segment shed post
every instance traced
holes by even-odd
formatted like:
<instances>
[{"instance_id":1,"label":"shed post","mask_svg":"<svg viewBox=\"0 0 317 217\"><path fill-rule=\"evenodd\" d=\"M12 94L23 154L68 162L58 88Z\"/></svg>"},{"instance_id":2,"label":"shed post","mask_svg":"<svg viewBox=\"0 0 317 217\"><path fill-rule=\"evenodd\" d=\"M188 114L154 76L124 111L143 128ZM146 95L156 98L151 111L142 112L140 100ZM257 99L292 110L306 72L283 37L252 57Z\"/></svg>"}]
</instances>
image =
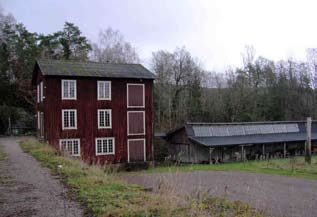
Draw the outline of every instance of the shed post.
<instances>
[{"instance_id":1,"label":"shed post","mask_svg":"<svg viewBox=\"0 0 317 217\"><path fill-rule=\"evenodd\" d=\"M241 148L241 161L244 161L244 145L242 145Z\"/></svg>"},{"instance_id":2,"label":"shed post","mask_svg":"<svg viewBox=\"0 0 317 217\"><path fill-rule=\"evenodd\" d=\"M265 144L262 144L262 150L263 160L265 157Z\"/></svg>"},{"instance_id":3,"label":"shed post","mask_svg":"<svg viewBox=\"0 0 317 217\"><path fill-rule=\"evenodd\" d=\"M311 164L311 124L312 120L311 117L307 117L306 130L307 138L306 142L305 151L306 152L305 155L306 155L305 158L306 163Z\"/></svg>"},{"instance_id":4,"label":"shed post","mask_svg":"<svg viewBox=\"0 0 317 217\"><path fill-rule=\"evenodd\" d=\"M209 148L209 164L212 164L212 151L213 153L214 148Z\"/></svg>"},{"instance_id":5,"label":"shed post","mask_svg":"<svg viewBox=\"0 0 317 217\"><path fill-rule=\"evenodd\" d=\"M284 152L283 153L284 158L286 158L286 152L287 154L286 147L286 142L284 142L283 147Z\"/></svg>"}]
</instances>

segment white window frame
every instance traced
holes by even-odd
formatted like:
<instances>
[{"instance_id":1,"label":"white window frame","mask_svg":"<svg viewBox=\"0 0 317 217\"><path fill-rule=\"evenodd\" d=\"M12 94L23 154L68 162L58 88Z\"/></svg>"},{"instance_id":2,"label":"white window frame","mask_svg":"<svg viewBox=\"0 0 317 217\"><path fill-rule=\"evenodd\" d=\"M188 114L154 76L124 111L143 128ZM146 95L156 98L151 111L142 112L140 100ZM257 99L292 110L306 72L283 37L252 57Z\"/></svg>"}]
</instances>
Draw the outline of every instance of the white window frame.
<instances>
[{"instance_id":1,"label":"white window frame","mask_svg":"<svg viewBox=\"0 0 317 217\"><path fill-rule=\"evenodd\" d=\"M44 98L43 89L44 89L43 86L43 81L41 81L40 84L40 101L42 102Z\"/></svg>"},{"instance_id":2,"label":"white window frame","mask_svg":"<svg viewBox=\"0 0 317 217\"><path fill-rule=\"evenodd\" d=\"M77 129L77 109L62 109L62 129L65 130L73 129ZM72 111L76 112L74 113L75 117L74 117L75 119L75 126L73 127L65 127L64 124L64 112L67 111L69 112Z\"/></svg>"},{"instance_id":3,"label":"white window frame","mask_svg":"<svg viewBox=\"0 0 317 217\"><path fill-rule=\"evenodd\" d=\"M100 100L111 100L111 81L97 81L97 99ZM104 98L100 97L99 93L100 89L100 88L99 84L101 83L105 84L108 83L109 85L109 96L108 98ZM105 88L105 85L104 86Z\"/></svg>"},{"instance_id":4,"label":"white window frame","mask_svg":"<svg viewBox=\"0 0 317 217\"><path fill-rule=\"evenodd\" d=\"M128 162L130 162L130 152L129 154L130 147L129 149L130 143L128 142L133 141L139 141L143 140L144 142L144 163L146 160L146 139L144 138L140 139L128 139L127 149L128 155Z\"/></svg>"},{"instance_id":5,"label":"white window frame","mask_svg":"<svg viewBox=\"0 0 317 217\"><path fill-rule=\"evenodd\" d=\"M143 83L127 83L127 108L145 108L145 84ZM129 106L129 86L142 86L143 88L143 106Z\"/></svg>"},{"instance_id":6,"label":"white window frame","mask_svg":"<svg viewBox=\"0 0 317 217\"><path fill-rule=\"evenodd\" d=\"M98 125L98 129L111 129L112 127L112 109L98 109L97 111ZM100 113L101 111L105 112L109 112L109 115L110 119L109 117L110 126L100 126ZM105 124L105 120L104 118L104 122ZM105 116L104 117L105 119Z\"/></svg>"},{"instance_id":7,"label":"white window frame","mask_svg":"<svg viewBox=\"0 0 317 217\"><path fill-rule=\"evenodd\" d=\"M113 137L98 137L100 138L95 138L95 152L96 156L105 155L114 155L115 153L115 138ZM111 152L103 153L105 152L100 153L96 152L98 151L97 146L97 141L99 140L112 140L113 144L113 151Z\"/></svg>"},{"instance_id":8,"label":"white window frame","mask_svg":"<svg viewBox=\"0 0 317 217\"><path fill-rule=\"evenodd\" d=\"M127 130L128 136L135 135L144 135L146 134L145 123L145 111L128 111L127 114ZM129 113L143 113L143 131L144 129L143 133L139 133L133 134L135 133L130 134L129 131L129 120L130 122L129 117Z\"/></svg>"},{"instance_id":9,"label":"white window frame","mask_svg":"<svg viewBox=\"0 0 317 217\"><path fill-rule=\"evenodd\" d=\"M40 84L38 84L37 87L37 103L41 102L40 101Z\"/></svg>"},{"instance_id":10,"label":"white window frame","mask_svg":"<svg viewBox=\"0 0 317 217\"><path fill-rule=\"evenodd\" d=\"M67 145L68 140L69 141L72 141L72 151L71 156L81 156L81 148L80 139L78 138L69 138L67 139L60 139L59 142L60 150L62 150L62 142L65 141ZM73 154L74 150L74 146L73 142L76 141L78 142L78 154Z\"/></svg>"},{"instance_id":11,"label":"white window frame","mask_svg":"<svg viewBox=\"0 0 317 217\"><path fill-rule=\"evenodd\" d=\"M67 80L63 79L61 82L61 83L62 89L61 87L62 100L77 100L77 80ZM64 94L64 83L66 82L74 82L74 97L65 97ZM68 93L70 96L70 88L69 88ZM69 85L68 85L68 87L71 87Z\"/></svg>"}]
</instances>

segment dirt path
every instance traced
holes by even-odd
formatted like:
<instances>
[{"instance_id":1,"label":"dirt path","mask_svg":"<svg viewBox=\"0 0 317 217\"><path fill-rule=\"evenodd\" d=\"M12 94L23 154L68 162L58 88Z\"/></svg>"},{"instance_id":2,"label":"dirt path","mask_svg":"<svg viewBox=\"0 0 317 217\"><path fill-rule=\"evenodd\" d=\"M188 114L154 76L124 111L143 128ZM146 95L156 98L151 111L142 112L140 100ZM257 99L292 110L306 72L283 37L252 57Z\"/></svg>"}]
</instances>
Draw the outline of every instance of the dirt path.
<instances>
[{"instance_id":1,"label":"dirt path","mask_svg":"<svg viewBox=\"0 0 317 217\"><path fill-rule=\"evenodd\" d=\"M32 156L22 152L22 151L17 143L18 138L0 138L0 142L5 148L7 159L3 161L0 161L0 216L5 217L24 217L28 216L63 217L78 217L83 216L83 210L78 203L71 201L67 195L67 190L56 177L52 176L49 170L40 166L39 162L35 160Z\"/></svg>"},{"instance_id":2,"label":"dirt path","mask_svg":"<svg viewBox=\"0 0 317 217\"><path fill-rule=\"evenodd\" d=\"M158 186L164 187L169 185L169 189L175 190L181 192L185 195L197 196L197 194L207 192L215 196L221 196L227 194L228 199L244 201L250 204L255 208L262 210L269 216L306 217L317 217L317 181L273 175L252 173L235 171L228 172L214 171L195 171L191 172L179 172L169 173L147 174L128 174L122 178L129 183L138 184L156 190Z\"/></svg>"}]
</instances>

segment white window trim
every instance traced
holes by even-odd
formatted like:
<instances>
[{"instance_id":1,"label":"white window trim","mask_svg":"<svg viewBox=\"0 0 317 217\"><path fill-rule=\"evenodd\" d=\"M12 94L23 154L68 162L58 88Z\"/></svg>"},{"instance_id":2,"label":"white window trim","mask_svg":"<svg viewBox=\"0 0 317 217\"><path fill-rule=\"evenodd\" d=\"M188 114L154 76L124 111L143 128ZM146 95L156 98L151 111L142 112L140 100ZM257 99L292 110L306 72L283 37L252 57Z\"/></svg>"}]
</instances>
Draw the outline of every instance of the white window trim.
<instances>
[{"instance_id":1,"label":"white window trim","mask_svg":"<svg viewBox=\"0 0 317 217\"><path fill-rule=\"evenodd\" d=\"M61 86L62 86L61 90L62 100L77 100L77 80L67 80L63 79L61 82ZM64 82L74 82L74 95L73 99L72 97L64 97Z\"/></svg>"},{"instance_id":2,"label":"white window trim","mask_svg":"<svg viewBox=\"0 0 317 217\"><path fill-rule=\"evenodd\" d=\"M43 86L43 81L41 81L40 84L40 101L42 102L44 98L43 89L44 89Z\"/></svg>"},{"instance_id":3,"label":"white window trim","mask_svg":"<svg viewBox=\"0 0 317 217\"><path fill-rule=\"evenodd\" d=\"M144 138L142 139L128 139L127 151L128 155L128 162L130 162L130 155L129 151L130 149L129 150L130 143L128 142L133 141L139 141L143 140L144 142L144 163L146 160L146 139Z\"/></svg>"},{"instance_id":4,"label":"white window trim","mask_svg":"<svg viewBox=\"0 0 317 217\"><path fill-rule=\"evenodd\" d=\"M97 81L97 99L100 100L111 100L111 81ZM108 83L109 83L109 98L101 98L99 95L99 84L101 83L105 83L103 84Z\"/></svg>"},{"instance_id":5,"label":"white window trim","mask_svg":"<svg viewBox=\"0 0 317 217\"><path fill-rule=\"evenodd\" d=\"M62 150L62 141L66 141L66 143L71 140L72 141L78 141L78 154L73 154L70 156L80 156L81 154L81 150L80 139L76 138L70 138L68 139L60 139L59 142L60 150ZM72 154L73 152L74 147L72 144Z\"/></svg>"},{"instance_id":6,"label":"white window trim","mask_svg":"<svg viewBox=\"0 0 317 217\"><path fill-rule=\"evenodd\" d=\"M146 134L145 123L145 111L128 111L127 114L127 130L128 136L135 135L144 135ZM144 129L143 133L131 134L129 132L129 113L143 113L143 131Z\"/></svg>"},{"instance_id":7,"label":"white window trim","mask_svg":"<svg viewBox=\"0 0 317 217\"><path fill-rule=\"evenodd\" d=\"M145 108L145 84L141 83L143 84L139 83L127 83L127 108ZM140 86L142 85L143 87L143 106L129 106L129 86Z\"/></svg>"},{"instance_id":8,"label":"white window trim","mask_svg":"<svg viewBox=\"0 0 317 217\"><path fill-rule=\"evenodd\" d=\"M37 87L37 103L41 102L40 101L40 84L38 84Z\"/></svg>"},{"instance_id":9,"label":"white window trim","mask_svg":"<svg viewBox=\"0 0 317 217\"><path fill-rule=\"evenodd\" d=\"M113 137L98 137L100 138L95 138L95 152L96 156L105 155L114 155L115 153L115 138ZM97 140L104 140L107 139L107 140L112 139L113 141L113 152L105 153L97 153Z\"/></svg>"},{"instance_id":10,"label":"white window trim","mask_svg":"<svg viewBox=\"0 0 317 217\"><path fill-rule=\"evenodd\" d=\"M62 109L62 130L77 129L77 110L75 109ZM64 124L64 111L75 111L75 127L65 127Z\"/></svg>"},{"instance_id":11,"label":"white window trim","mask_svg":"<svg viewBox=\"0 0 317 217\"><path fill-rule=\"evenodd\" d=\"M98 125L98 129L111 129L112 127L112 109L98 109L97 111ZM108 122L110 122L110 126L100 126L100 111L109 112L110 121Z\"/></svg>"}]
</instances>

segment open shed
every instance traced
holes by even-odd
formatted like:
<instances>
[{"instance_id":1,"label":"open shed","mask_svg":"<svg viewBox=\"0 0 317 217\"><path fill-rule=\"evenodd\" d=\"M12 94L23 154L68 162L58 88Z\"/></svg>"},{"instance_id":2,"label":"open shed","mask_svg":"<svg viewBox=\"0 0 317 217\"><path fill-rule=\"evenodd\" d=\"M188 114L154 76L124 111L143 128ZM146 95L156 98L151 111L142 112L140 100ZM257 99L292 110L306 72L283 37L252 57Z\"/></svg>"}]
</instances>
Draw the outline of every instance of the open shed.
<instances>
[{"instance_id":1,"label":"open shed","mask_svg":"<svg viewBox=\"0 0 317 217\"><path fill-rule=\"evenodd\" d=\"M169 154L172 159L182 162L193 163L208 163L238 161L282 157L301 155L305 154L306 128L306 122L302 121L287 121L283 122L253 122L231 123L189 123L179 128L172 130L166 134L165 138L169 144ZM311 136L312 142L312 151L317 150L316 144L317 138L317 122L312 122L312 132Z\"/></svg>"}]
</instances>

